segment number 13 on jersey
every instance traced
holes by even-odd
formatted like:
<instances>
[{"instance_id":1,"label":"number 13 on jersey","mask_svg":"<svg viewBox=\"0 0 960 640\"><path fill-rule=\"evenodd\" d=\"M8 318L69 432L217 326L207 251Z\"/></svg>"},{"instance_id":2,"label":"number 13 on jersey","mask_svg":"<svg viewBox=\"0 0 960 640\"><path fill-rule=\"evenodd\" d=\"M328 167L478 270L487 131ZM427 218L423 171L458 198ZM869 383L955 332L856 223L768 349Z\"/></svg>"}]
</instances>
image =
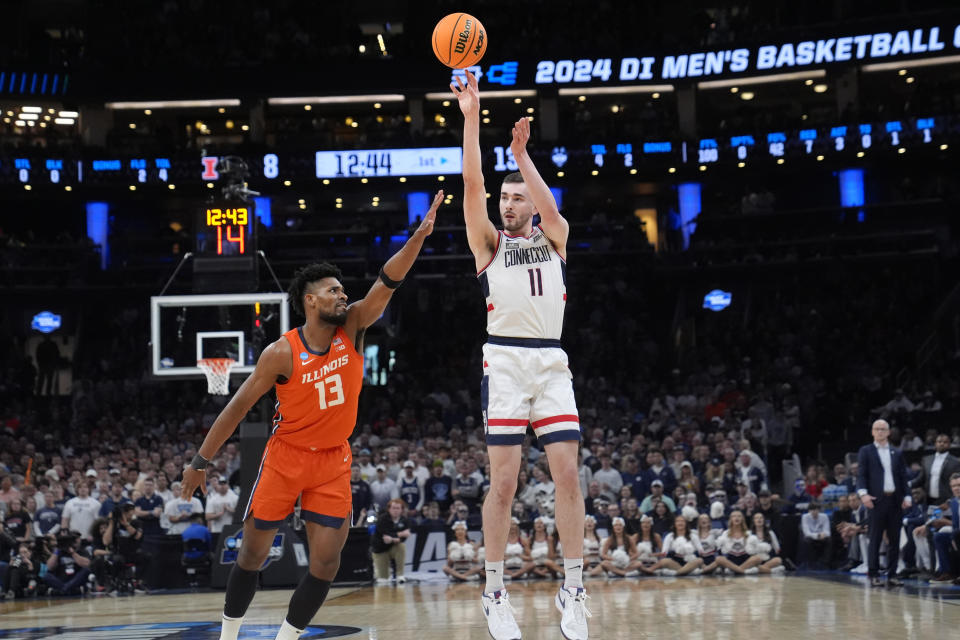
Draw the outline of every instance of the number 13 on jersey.
<instances>
[{"instance_id":1,"label":"number 13 on jersey","mask_svg":"<svg viewBox=\"0 0 960 640\"><path fill-rule=\"evenodd\" d=\"M314 386L318 391L319 407L323 409L341 404L345 402L341 378L340 374L334 374L321 381L316 382Z\"/></svg>"}]
</instances>

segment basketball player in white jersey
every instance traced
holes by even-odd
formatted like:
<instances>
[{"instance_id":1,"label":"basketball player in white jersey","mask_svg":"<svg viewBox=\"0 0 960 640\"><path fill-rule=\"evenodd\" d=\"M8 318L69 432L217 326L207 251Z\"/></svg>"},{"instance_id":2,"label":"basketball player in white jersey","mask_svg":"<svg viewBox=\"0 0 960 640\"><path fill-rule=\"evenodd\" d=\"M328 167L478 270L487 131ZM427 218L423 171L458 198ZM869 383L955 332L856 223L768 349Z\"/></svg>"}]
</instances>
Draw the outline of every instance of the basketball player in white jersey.
<instances>
[{"instance_id":1,"label":"basketball player in white jersey","mask_svg":"<svg viewBox=\"0 0 960 640\"><path fill-rule=\"evenodd\" d=\"M481 602L493 640L515 640L522 637L503 584L503 558L521 461L521 446L529 423L545 450L556 489L556 523L564 555L565 582L554 599L562 614L560 628L566 640L584 640L588 637L586 597L582 581L582 546L585 514L577 467L580 428L567 357L560 343L566 296L566 244L570 227L525 149L531 131L526 117L515 123L511 148L520 171L506 176L500 189L499 210L504 230L500 231L489 220L479 141L479 94L476 78L467 71L467 84L451 85L465 119L463 145L464 213L468 242L474 257L488 312L488 340L484 347L481 398L491 472L491 487L483 506L483 526L486 549L486 583ZM541 224L533 227L532 218L539 213Z\"/></svg>"}]
</instances>

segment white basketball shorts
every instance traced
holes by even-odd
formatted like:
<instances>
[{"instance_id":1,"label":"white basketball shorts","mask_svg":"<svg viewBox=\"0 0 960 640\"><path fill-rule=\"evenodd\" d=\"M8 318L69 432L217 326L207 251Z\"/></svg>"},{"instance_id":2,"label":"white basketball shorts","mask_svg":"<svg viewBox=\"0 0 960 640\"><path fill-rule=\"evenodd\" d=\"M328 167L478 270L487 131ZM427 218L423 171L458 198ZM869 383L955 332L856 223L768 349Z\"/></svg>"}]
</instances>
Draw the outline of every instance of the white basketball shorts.
<instances>
[{"instance_id":1,"label":"white basketball shorts","mask_svg":"<svg viewBox=\"0 0 960 640\"><path fill-rule=\"evenodd\" d=\"M481 383L481 400L487 445L522 445L529 423L540 442L545 444L561 441L579 441L581 437L578 415L567 357L558 340L490 337L483 349L483 377Z\"/></svg>"}]
</instances>

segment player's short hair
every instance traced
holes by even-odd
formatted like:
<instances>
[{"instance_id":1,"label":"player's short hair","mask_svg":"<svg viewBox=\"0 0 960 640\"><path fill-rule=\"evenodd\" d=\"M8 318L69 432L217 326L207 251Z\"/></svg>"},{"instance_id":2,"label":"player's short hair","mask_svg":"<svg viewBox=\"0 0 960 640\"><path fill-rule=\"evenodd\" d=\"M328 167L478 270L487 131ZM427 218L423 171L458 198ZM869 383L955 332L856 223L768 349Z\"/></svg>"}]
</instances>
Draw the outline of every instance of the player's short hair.
<instances>
[{"instance_id":1,"label":"player's short hair","mask_svg":"<svg viewBox=\"0 0 960 640\"><path fill-rule=\"evenodd\" d=\"M525 182L521 173L518 171L507 174L502 181L504 184L509 183L523 183Z\"/></svg>"},{"instance_id":2,"label":"player's short hair","mask_svg":"<svg viewBox=\"0 0 960 640\"><path fill-rule=\"evenodd\" d=\"M342 280L342 273L340 269L332 264L324 262L307 265L296 271L290 285L288 292L291 304L295 312L301 316L305 316L303 301L303 297L309 284L330 277Z\"/></svg>"}]
</instances>

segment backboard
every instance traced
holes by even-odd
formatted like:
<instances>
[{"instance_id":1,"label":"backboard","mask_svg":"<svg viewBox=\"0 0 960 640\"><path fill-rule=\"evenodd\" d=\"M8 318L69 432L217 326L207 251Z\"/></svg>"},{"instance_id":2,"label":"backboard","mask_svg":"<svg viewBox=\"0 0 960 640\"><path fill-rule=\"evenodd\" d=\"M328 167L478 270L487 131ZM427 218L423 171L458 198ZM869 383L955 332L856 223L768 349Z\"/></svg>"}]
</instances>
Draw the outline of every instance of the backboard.
<instances>
[{"instance_id":1,"label":"backboard","mask_svg":"<svg viewBox=\"0 0 960 640\"><path fill-rule=\"evenodd\" d=\"M159 378L178 379L205 377L197 362L200 358L226 357L234 359L237 363L231 371L231 376L246 376L253 371L261 351L289 329L289 307L287 293L244 293L230 294L151 296L151 374Z\"/></svg>"}]
</instances>

